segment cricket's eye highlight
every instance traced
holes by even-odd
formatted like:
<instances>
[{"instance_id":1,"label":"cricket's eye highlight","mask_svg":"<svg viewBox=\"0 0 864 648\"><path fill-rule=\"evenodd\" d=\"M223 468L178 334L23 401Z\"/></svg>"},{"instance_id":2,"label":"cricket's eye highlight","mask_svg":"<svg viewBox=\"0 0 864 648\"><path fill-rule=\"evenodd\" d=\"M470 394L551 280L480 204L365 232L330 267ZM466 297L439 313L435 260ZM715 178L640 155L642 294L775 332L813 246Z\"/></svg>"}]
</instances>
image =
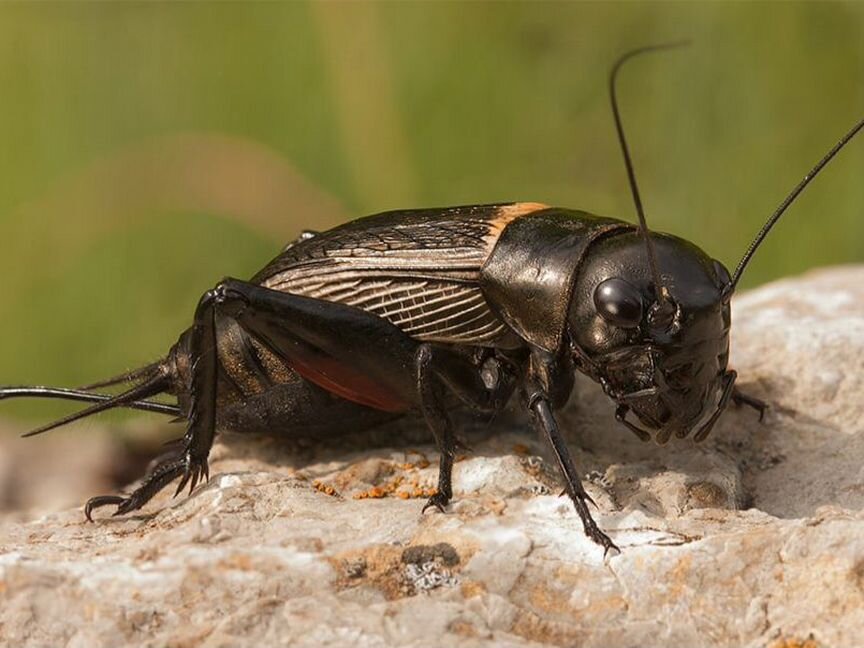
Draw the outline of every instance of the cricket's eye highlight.
<instances>
[{"instance_id":1,"label":"cricket's eye highlight","mask_svg":"<svg viewBox=\"0 0 864 648\"><path fill-rule=\"evenodd\" d=\"M643 310L642 296L638 289L623 279L617 278L610 278L600 283L595 289L593 298L595 307L599 315L607 322L619 328L634 328L639 326L642 320Z\"/></svg>"}]
</instances>

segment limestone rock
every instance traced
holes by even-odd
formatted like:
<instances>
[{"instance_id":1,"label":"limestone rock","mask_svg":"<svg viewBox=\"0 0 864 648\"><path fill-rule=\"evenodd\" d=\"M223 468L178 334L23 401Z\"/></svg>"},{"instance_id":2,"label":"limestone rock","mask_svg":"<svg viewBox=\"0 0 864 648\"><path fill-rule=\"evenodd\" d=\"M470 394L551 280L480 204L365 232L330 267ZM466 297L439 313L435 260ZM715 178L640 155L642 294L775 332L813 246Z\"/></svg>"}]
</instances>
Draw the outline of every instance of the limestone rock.
<instances>
[{"instance_id":1,"label":"limestone rock","mask_svg":"<svg viewBox=\"0 0 864 648\"><path fill-rule=\"evenodd\" d=\"M644 444L614 422L611 406L597 387L583 379L562 420L591 495L598 504L597 520L623 550L609 557L583 536L580 521L565 498L549 455L520 414L471 427L472 452L457 460L454 476L456 498L447 514L419 512L435 480L437 455L421 429L407 422L384 434L385 445L368 448L369 436L302 448L266 439L228 438L214 450L210 482L173 501L166 492L139 514L85 524L80 509L50 511L29 522L7 519L0 529L0 644L20 646L402 646L819 646L856 645L864 622L864 267L845 267L780 281L735 298L732 359L745 390L773 405L763 425L753 410L730 408L706 443Z\"/></svg>"}]
</instances>

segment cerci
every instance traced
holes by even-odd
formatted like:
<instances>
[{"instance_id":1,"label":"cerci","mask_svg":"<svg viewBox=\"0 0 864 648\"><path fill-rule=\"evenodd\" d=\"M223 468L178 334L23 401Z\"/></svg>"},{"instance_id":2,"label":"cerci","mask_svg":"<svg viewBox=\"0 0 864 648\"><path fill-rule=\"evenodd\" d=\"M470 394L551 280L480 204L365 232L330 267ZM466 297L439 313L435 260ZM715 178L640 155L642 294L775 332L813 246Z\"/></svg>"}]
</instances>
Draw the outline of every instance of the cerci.
<instances>
[{"instance_id":1,"label":"cerci","mask_svg":"<svg viewBox=\"0 0 864 648\"><path fill-rule=\"evenodd\" d=\"M225 279L201 298L192 323L164 358L134 371L79 389L16 387L0 389L0 399L20 396L61 398L95 403L86 409L28 433L35 434L117 406L160 412L186 420L187 430L174 452L161 460L129 496L98 496L87 501L85 513L112 503L118 515L138 509L172 481L181 478L176 492L208 476L208 457L217 429L315 437L373 426L410 412L422 412L441 452L437 491L424 506L443 509L452 498L451 471L458 440L445 404L456 398L480 412L498 412L516 393L552 449L587 535L607 551L616 546L591 518L586 495L553 414L568 399L577 370L597 381L616 405L616 418L641 439L664 443L672 436L704 439L731 399L762 410L765 404L736 390L736 372L728 368L731 297L748 262L773 225L808 183L864 126L860 120L797 185L762 228L731 276L720 262L685 240L647 228L615 98L615 80L622 64L636 55L670 46L662 45L636 49L617 60L610 76L612 107L640 224L534 203L512 203L387 212L353 221L325 232L302 235L249 281ZM162 392L176 397L176 405L147 400ZM99 390L123 383L129 388L114 396Z\"/></svg>"}]
</instances>

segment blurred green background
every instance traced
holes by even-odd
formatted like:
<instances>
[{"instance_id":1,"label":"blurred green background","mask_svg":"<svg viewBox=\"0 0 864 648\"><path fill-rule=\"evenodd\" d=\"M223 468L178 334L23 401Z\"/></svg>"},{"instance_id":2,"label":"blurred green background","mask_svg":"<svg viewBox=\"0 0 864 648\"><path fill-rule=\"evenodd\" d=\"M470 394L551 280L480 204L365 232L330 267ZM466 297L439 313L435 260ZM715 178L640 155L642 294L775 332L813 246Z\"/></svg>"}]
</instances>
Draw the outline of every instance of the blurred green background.
<instances>
[{"instance_id":1,"label":"blurred green background","mask_svg":"<svg viewBox=\"0 0 864 648\"><path fill-rule=\"evenodd\" d=\"M608 68L618 53L643 44L690 38L690 49L642 59L622 73L621 101L651 226L684 236L733 267L757 229L793 184L864 111L864 3L434 3L398 4L165 3L3 3L0 11L0 384L81 384L138 365L162 355L187 325L199 295L224 276L250 277L302 228L318 229L383 209L518 200L540 201L630 219L633 213L605 91ZM797 203L748 271L747 286L820 265L864 260L864 144L857 140ZM47 418L61 410L53 403L2 403L0 417Z\"/></svg>"}]
</instances>

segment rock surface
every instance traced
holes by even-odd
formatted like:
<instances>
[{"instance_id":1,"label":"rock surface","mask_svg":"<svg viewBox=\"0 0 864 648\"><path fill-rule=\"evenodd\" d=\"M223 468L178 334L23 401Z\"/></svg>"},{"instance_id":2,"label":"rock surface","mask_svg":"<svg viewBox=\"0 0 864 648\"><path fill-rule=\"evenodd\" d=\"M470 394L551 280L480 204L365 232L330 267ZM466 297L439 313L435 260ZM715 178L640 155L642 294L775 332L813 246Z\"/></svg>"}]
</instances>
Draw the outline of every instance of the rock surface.
<instances>
[{"instance_id":1,"label":"rock surface","mask_svg":"<svg viewBox=\"0 0 864 648\"><path fill-rule=\"evenodd\" d=\"M706 443L643 444L613 421L612 408L596 386L582 380L563 420L591 496L598 504L597 520L624 551L604 559L602 550L586 539L568 500L557 497L560 485L547 452L520 416L477 427L469 437L474 449L455 465L456 500L447 514L419 513L426 493L435 483L436 452L415 427L398 427L385 446L367 449L363 438L319 448L289 448L267 439L229 439L215 448L209 483L174 501L165 493L137 515L85 524L80 509L50 512L26 523L8 516L0 528L0 644L20 646L373 646L706 646L801 647L858 645L864 622L864 267L845 267L777 282L738 297L734 303L733 360L743 388L773 405L763 425L752 410L730 408Z\"/></svg>"}]
</instances>

